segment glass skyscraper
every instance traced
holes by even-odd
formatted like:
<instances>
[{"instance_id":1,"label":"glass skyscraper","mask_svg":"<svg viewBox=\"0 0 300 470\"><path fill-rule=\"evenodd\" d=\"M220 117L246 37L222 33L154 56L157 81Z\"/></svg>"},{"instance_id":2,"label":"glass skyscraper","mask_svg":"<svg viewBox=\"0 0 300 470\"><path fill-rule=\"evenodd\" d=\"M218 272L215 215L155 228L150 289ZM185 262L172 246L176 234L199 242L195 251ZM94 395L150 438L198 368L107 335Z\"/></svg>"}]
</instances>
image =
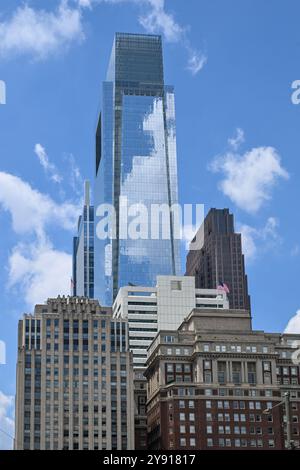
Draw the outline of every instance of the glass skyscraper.
<instances>
[{"instance_id":1,"label":"glass skyscraper","mask_svg":"<svg viewBox=\"0 0 300 470\"><path fill-rule=\"evenodd\" d=\"M151 230L145 239L132 239L123 237L120 232L120 220L124 212L122 205L125 197L129 208L134 204L143 204L151 214L151 204L164 204L170 207L178 201L175 112L173 87L164 85L162 46L161 36L149 35L116 33L106 79L102 88L102 111L99 118L96 137L95 219L95 226L98 222L97 209L100 204L110 204L115 208L116 222L116 232L114 237L103 239L95 238L95 296L107 305L115 298L120 287L126 285L135 285L154 286L158 275L170 275L179 274L180 268L179 239L174 240L174 221L171 211L162 224L168 224L170 232L168 239L163 239L160 232L158 239L151 239Z\"/></svg>"}]
</instances>

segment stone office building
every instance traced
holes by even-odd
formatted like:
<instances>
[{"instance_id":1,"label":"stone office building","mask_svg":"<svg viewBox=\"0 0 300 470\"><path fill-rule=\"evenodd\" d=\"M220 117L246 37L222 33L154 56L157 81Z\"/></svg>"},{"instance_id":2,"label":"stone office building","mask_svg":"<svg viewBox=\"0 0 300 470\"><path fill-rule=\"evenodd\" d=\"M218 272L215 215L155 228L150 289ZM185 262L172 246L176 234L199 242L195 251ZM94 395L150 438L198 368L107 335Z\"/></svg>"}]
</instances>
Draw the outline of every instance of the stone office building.
<instances>
[{"instance_id":1,"label":"stone office building","mask_svg":"<svg viewBox=\"0 0 300 470\"><path fill-rule=\"evenodd\" d=\"M59 297L55 299L49 299L46 304L36 306L34 315L25 315L19 323L18 342L15 449L32 449L109 450L134 449L134 409L132 356L128 348L127 321L112 319L111 309L99 305L98 301L76 297Z\"/></svg>"},{"instance_id":2,"label":"stone office building","mask_svg":"<svg viewBox=\"0 0 300 470\"><path fill-rule=\"evenodd\" d=\"M246 310L202 310L195 308L176 331L160 331L148 351L147 369L145 373L148 383L147 413L148 425L148 449L182 450L187 449L282 449L286 443L286 428L284 407L281 403L285 392L290 391L291 432L294 445L299 446L300 393L299 380L299 366L293 363L291 356L294 350L295 340L300 340L300 335L272 334L252 330L250 316ZM264 410L268 408L273 409L268 413Z\"/></svg>"}]
</instances>

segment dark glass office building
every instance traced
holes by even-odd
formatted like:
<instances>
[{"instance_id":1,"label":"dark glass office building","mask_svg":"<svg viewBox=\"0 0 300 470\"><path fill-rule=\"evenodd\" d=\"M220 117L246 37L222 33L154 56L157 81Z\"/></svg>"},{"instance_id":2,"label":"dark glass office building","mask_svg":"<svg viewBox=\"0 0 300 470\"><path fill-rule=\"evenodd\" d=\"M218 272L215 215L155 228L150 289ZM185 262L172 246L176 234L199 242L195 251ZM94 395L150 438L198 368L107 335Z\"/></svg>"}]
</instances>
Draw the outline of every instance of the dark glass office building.
<instances>
[{"instance_id":1,"label":"dark glass office building","mask_svg":"<svg viewBox=\"0 0 300 470\"><path fill-rule=\"evenodd\" d=\"M242 252L242 242L240 233L235 233L233 215L229 213L229 209L213 209L209 211L204 221L204 225L203 238L198 249L189 251L186 264L186 275L191 276L195 276L195 284L197 288L217 288L220 283L226 283L230 291L228 297L230 308L235 309L245 309L250 311L250 298L248 294L248 283L247 276L245 272L245 265L244 256Z\"/></svg>"},{"instance_id":2,"label":"dark glass office building","mask_svg":"<svg viewBox=\"0 0 300 470\"><path fill-rule=\"evenodd\" d=\"M134 240L120 235L120 218L124 212L122 205L125 197L128 208L135 204L143 204L150 214L152 204L164 204L170 207L177 202L177 166L174 92L173 87L164 85L162 46L161 37L156 35L145 35L116 33L106 79L102 88L102 109L99 119L96 137L95 226L99 220L96 209L103 203L114 206L116 217L116 235L101 241L96 235L95 244L95 294L103 303L110 304L117 294L119 287L130 284L148 286L155 285L157 274L171 275L180 273L179 240L174 240L174 222L171 212L168 220L162 223L169 223L170 235L169 239L151 239L150 229L148 237Z\"/></svg>"}]
</instances>

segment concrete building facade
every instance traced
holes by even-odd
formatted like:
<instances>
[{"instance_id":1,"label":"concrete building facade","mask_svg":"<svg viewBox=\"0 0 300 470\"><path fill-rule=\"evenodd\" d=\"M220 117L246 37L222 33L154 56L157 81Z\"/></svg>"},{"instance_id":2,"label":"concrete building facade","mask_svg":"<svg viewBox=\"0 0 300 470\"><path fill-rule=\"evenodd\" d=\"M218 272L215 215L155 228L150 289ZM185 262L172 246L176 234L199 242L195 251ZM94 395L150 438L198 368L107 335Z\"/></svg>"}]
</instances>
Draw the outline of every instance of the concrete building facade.
<instances>
[{"instance_id":1,"label":"concrete building facade","mask_svg":"<svg viewBox=\"0 0 300 470\"><path fill-rule=\"evenodd\" d=\"M228 308L229 304L225 293L216 289L195 289L195 278L186 276L157 276L156 287L128 286L121 288L113 305L113 314L114 318L123 318L128 320L129 334L129 346L133 353L133 361L135 369L144 369L147 357L147 350L156 335L158 331L168 329L176 330L193 308L218 309Z\"/></svg>"},{"instance_id":2,"label":"concrete building facade","mask_svg":"<svg viewBox=\"0 0 300 470\"><path fill-rule=\"evenodd\" d=\"M134 449L134 410L132 356L128 348L126 320L112 319L111 309L99 305L98 301L75 297L59 297L55 299L49 299L46 304L36 306L34 315L27 314L19 321L18 342L15 449L20 450L26 449L57 450L64 449L109 450Z\"/></svg>"}]
</instances>

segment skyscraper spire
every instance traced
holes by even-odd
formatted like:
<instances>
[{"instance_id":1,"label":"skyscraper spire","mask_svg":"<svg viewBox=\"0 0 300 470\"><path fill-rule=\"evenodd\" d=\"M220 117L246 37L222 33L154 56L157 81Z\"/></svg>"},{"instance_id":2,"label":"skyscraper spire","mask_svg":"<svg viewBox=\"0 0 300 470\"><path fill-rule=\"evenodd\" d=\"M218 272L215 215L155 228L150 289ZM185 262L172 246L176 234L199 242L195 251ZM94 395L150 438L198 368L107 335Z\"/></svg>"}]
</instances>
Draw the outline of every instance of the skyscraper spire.
<instances>
[{"instance_id":1,"label":"skyscraper spire","mask_svg":"<svg viewBox=\"0 0 300 470\"><path fill-rule=\"evenodd\" d=\"M71 295L78 296L84 296L90 298L94 298L94 207L90 205L90 183L87 179L84 183L84 204L83 211L78 220L78 232L77 236L73 238L73 266L71 284Z\"/></svg>"},{"instance_id":2,"label":"skyscraper spire","mask_svg":"<svg viewBox=\"0 0 300 470\"><path fill-rule=\"evenodd\" d=\"M87 179L84 183L84 205L86 206L90 206L90 183Z\"/></svg>"}]
</instances>

